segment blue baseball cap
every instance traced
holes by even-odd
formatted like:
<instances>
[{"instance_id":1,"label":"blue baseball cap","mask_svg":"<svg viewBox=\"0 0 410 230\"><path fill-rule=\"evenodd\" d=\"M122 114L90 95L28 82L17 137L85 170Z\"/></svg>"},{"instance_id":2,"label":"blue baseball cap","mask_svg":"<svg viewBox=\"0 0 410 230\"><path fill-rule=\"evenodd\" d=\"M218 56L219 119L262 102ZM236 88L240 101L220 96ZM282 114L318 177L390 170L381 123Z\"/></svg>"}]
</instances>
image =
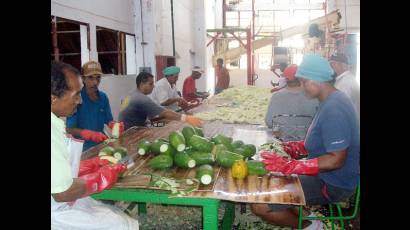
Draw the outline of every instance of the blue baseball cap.
<instances>
[{"instance_id":1,"label":"blue baseball cap","mask_svg":"<svg viewBox=\"0 0 410 230\"><path fill-rule=\"evenodd\" d=\"M316 81L323 82L327 82L333 80L332 76L333 76L334 72L329 63L329 61L322 57L316 54L306 54L308 55L304 55L302 62L299 66L295 75L297 77Z\"/></svg>"}]
</instances>

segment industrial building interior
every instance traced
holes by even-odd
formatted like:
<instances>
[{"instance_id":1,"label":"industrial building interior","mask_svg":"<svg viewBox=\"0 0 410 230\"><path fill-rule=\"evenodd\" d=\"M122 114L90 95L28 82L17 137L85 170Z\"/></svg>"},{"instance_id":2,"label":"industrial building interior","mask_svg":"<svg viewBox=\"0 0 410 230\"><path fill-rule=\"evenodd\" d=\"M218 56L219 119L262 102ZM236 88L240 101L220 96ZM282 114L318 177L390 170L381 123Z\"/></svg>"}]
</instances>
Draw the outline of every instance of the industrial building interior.
<instances>
[{"instance_id":1,"label":"industrial building interior","mask_svg":"<svg viewBox=\"0 0 410 230\"><path fill-rule=\"evenodd\" d=\"M135 90L135 80L138 74L143 71L153 73L156 82L164 77L163 68L176 65L180 68L179 78L175 87L182 92L184 80L191 75L193 66L197 66L204 70L201 78L196 81L196 90L214 94L216 79L215 67L218 58L222 58L230 76L230 87L251 85L263 88L272 88L272 83L277 83L282 72L278 70L281 63L300 64L305 54L315 53L327 58L336 53L344 53L349 59L351 72L355 74L357 83L360 84L360 0L120 0L51 0L51 60L68 63L80 70L82 65L91 60L100 62L103 74L99 89L108 96L114 120L118 120L122 101L130 91ZM179 209L173 206L158 205L149 207L157 213L152 216L138 217L141 229L198 229L194 221L202 222L200 209ZM234 225L239 227L233 229L268 229L291 229L272 226L238 206ZM360 217L346 224L346 229L360 229ZM163 223L179 216L182 220L175 220L176 225L167 225ZM157 218L157 225L148 220L154 216L162 216Z\"/></svg>"}]
</instances>

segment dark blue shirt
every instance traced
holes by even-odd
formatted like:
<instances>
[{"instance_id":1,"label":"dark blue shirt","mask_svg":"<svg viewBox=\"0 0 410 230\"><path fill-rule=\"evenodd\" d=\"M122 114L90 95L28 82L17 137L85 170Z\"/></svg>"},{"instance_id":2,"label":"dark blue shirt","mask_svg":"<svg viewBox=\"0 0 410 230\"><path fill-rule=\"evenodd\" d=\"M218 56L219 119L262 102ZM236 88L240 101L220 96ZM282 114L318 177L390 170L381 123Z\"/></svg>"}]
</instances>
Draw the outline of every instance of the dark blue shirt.
<instances>
[{"instance_id":1,"label":"dark blue shirt","mask_svg":"<svg viewBox=\"0 0 410 230\"><path fill-rule=\"evenodd\" d=\"M308 130L305 141L305 147L309 153L308 159L316 158L331 152L347 149L347 157L342 167L338 169L326 172L319 173L319 177L327 183L337 187L352 190L356 188L360 172L359 167L360 146L359 127L356 113L352 102L343 92L335 91L327 97L325 101L320 103L318 111L313 120Z\"/></svg>"},{"instance_id":2,"label":"dark blue shirt","mask_svg":"<svg viewBox=\"0 0 410 230\"><path fill-rule=\"evenodd\" d=\"M78 106L77 111L72 116L67 118L66 123L67 128L75 128L86 129L98 132L103 132L104 124L108 124L113 119L109 102L108 98L104 92L98 90L98 97L97 101L92 101L86 92L86 90L84 86L81 92L82 104ZM91 141L84 141L83 151L85 151L98 143Z\"/></svg>"}]
</instances>

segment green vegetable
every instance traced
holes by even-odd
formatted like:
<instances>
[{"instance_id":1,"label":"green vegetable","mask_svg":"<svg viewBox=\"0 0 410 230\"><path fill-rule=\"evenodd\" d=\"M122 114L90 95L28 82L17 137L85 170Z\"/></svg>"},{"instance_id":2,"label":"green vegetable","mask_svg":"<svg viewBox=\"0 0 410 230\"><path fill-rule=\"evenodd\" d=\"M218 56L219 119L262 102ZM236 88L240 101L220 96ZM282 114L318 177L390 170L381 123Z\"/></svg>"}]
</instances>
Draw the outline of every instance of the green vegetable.
<instances>
[{"instance_id":1,"label":"green vegetable","mask_svg":"<svg viewBox=\"0 0 410 230\"><path fill-rule=\"evenodd\" d=\"M202 128L194 127L194 129L196 133L196 135L203 137L204 137L204 134Z\"/></svg>"},{"instance_id":2,"label":"green vegetable","mask_svg":"<svg viewBox=\"0 0 410 230\"><path fill-rule=\"evenodd\" d=\"M190 153L190 157L195 160L197 165L212 164L215 162L215 158L213 154L211 153L196 151L194 151Z\"/></svg>"},{"instance_id":3,"label":"green vegetable","mask_svg":"<svg viewBox=\"0 0 410 230\"><path fill-rule=\"evenodd\" d=\"M235 148L232 152L242 155L245 159L247 156L247 154L245 149L241 147L237 148Z\"/></svg>"},{"instance_id":4,"label":"green vegetable","mask_svg":"<svg viewBox=\"0 0 410 230\"><path fill-rule=\"evenodd\" d=\"M110 146L107 146L102 149L100 151L98 155L99 156L112 156L115 150L114 148Z\"/></svg>"},{"instance_id":5,"label":"green vegetable","mask_svg":"<svg viewBox=\"0 0 410 230\"><path fill-rule=\"evenodd\" d=\"M149 152L151 147L151 143L149 141L145 140L141 140L138 144L138 146L137 144L138 149L137 151L139 155L144 155Z\"/></svg>"},{"instance_id":6,"label":"green vegetable","mask_svg":"<svg viewBox=\"0 0 410 230\"><path fill-rule=\"evenodd\" d=\"M244 145L244 142L240 140L235 140L237 141L232 142L232 144L231 144L234 149L238 148Z\"/></svg>"},{"instance_id":7,"label":"green vegetable","mask_svg":"<svg viewBox=\"0 0 410 230\"><path fill-rule=\"evenodd\" d=\"M179 132L175 131L172 131L169 136L169 140L171 145L179 152L182 152L185 148L186 147L185 143L185 139L183 135Z\"/></svg>"},{"instance_id":8,"label":"green vegetable","mask_svg":"<svg viewBox=\"0 0 410 230\"><path fill-rule=\"evenodd\" d=\"M157 139L159 140L154 141L151 146L151 151L154 153L159 154L167 151L169 147L169 143L163 140Z\"/></svg>"},{"instance_id":9,"label":"green vegetable","mask_svg":"<svg viewBox=\"0 0 410 230\"><path fill-rule=\"evenodd\" d=\"M113 157L119 160L120 160L124 157L127 156L128 152L126 148L122 147L119 147L114 150Z\"/></svg>"},{"instance_id":10,"label":"green vegetable","mask_svg":"<svg viewBox=\"0 0 410 230\"><path fill-rule=\"evenodd\" d=\"M216 158L216 162L223 167L228 168L232 167L235 161L244 159L244 157L242 155L232 152L225 150L223 151L221 151L217 152Z\"/></svg>"},{"instance_id":11,"label":"green vegetable","mask_svg":"<svg viewBox=\"0 0 410 230\"><path fill-rule=\"evenodd\" d=\"M190 145L190 142L189 141L192 136L196 134L196 133L193 127L187 126L182 129L182 133L185 139L186 144L189 145Z\"/></svg>"},{"instance_id":12,"label":"green vegetable","mask_svg":"<svg viewBox=\"0 0 410 230\"><path fill-rule=\"evenodd\" d=\"M256 149L255 145L251 144L247 144L241 147L245 150L245 157L251 157L255 155L256 153Z\"/></svg>"},{"instance_id":13,"label":"green vegetable","mask_svg":"<svg viewBox=\"0 0 410 230\"><path fill-rule=\"evenodd\" d=\"M210 139L217 144L223 144L228 147L232 142L232 138L228 137L224 136L226 135L219 134L217 134Z\"/></svg>"},{"instance_id":14,"label":"green vegetable","mask_svg":"<svg viewBox=\"0 0 410 230\"><path fill-rule=\"evenodd\" d=\"M171 156L164 154L160 154L162 155L159 155L150 160L148 163L149 166L154 169L163 169L170 168L173 164L173 159Z\"/></svg>"},{"instance_id":15,"label":"green vegetable","mask_svg":"<svg viewBox=\"0 0 410 230\"><path fill-rule=\"evenodd\" d=\"M191 144L193 148L199 151L206 152L211 152L213 147L213 144L207 139L203 137L201 137L197 135L193 135L190 140L190 144Z\"/></svg>"},{"instance_id":16,"label":"green vegetable","mask_svg":"<svg viewBox=\"0 0 410 230\"><path fill-rule=\"evenodd\" d=\"M196 177L202 184L207 185L211 183L214 175L214 171L211 165L206 164L197 168L196 173Z\"/></svg>"},{"instance_id":17,"label":"green vegetable","mask_svg":"<svg viewBox=\"0 0 410 230\"><path fill-rule=\"evenodd\" d=\"M175 165L176 165L181 168L192 168L196 166L196 161L192 158L185 152L177 152L174 156L174 161Z\"/></svg>"},{"instance_id":18,"label":"green vegetable","mask_svg":"<svg viewBox=\"0 0 410 230\"><path fill-rule=\"evenodd\" d=\"M168 148L165 152L161 153L162 154L168 155L172 157L176 154L174 153L177 153L177 149L176 151L175 148L173 148L170 144Z\"/></svg>"},{"instance_id":19,"label":"green vegetable","mask_svg":"<svg viewBox=\"0 0 410 230\"><path fill-rule=\"evenodd\" d=\"M254 160L250 160L246 162L248 167L248 171L249 175L255 175L262 176L268 173L263 162Z\"/></svg>"}]
</instances>

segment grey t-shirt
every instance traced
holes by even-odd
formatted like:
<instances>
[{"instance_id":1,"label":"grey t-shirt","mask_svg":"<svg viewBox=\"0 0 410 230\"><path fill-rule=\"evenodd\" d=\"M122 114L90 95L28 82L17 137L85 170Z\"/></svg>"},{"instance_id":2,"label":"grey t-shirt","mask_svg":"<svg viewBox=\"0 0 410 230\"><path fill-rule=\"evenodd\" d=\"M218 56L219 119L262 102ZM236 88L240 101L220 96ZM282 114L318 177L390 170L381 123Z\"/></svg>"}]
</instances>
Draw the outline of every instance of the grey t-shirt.
<instances>
[{"instance_id":1,"label":"grey t-shirt","mask_svg":"<svg viewBox=\"0 0 410 230\"><path fill-rule=\"evenodd\" d=\"M121 104L121 110L119 116L119 120L124 122L124 128L127 129L133 126L144 126L147 119L147 117L151 118L156 116L160 114L165 108L157 104L149 97L145 95L138 90L133 90L128 96L124 98Z\"/></svg>"},{"instance_id":2,"label":"grey t-shirt","mask_svg":"<svg viewBox=\"0 0 410 230\"><path fill-rule=\"evenodd\" d=\"M279 136L283 141L304 140L308 128L317 110L319 103L317 99L310 99L305 96L303 90L295 91L290 91L287 87L274 93L271 98L267 113L265 117L265 122L268 127L273 129L273 131L278 131L282 134Z\"/></svg>"}]
</instances>

